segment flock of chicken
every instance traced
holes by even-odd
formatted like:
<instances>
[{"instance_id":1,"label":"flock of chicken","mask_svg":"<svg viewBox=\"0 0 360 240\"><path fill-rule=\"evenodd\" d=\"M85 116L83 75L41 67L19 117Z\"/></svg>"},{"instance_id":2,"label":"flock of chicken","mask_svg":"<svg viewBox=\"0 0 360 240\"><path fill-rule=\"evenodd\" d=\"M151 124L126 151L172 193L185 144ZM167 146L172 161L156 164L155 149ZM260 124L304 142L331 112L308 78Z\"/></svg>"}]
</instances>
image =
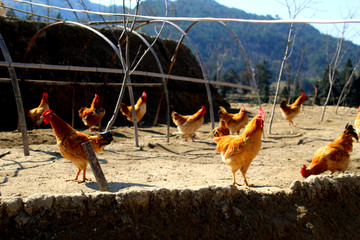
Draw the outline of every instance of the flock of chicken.
<instances>
[{"instance_id":1,"label":"flock of chicken","mask_svg":"<svg viewBox=\"0 0 360 240\"><path fill-rule=\"evenodd\" d=\"M249 186L245 176L248 169L252 161L257 155L261 148L261 141L264 125L265 114L261 107L259 108L256 116L249 121L249 117L243 105L239 112L235 114L228 113L225 108L221 107L218 113L221 125L213 130L214 142L217 144L216 151L220 153L221 157L225 164L231 168L233 176L233 185L238 184L235 179L236 173L239 169L244 179L244 184ZM81 144L90 140L95 153L101 152L106 145L110 144L113 139L111 132L103 132L95 136L91 136L78 131L73 128L49 109L48 93L43 93L43 97L39 106L31 110L27 111L27 117L33 121L36 127L39 127L43 120L46 124L50 123L56 137L58 147L63 157L73 162L78 169L76 176L72 181L82 182L86 182L86 169L88 162ZM312 161L308 169L304 164L300 171L303 177L306 178L311 175L319 174L329 170L332 174L336 171L343 172L347 170L352 149L353 138L358 141L358 133L360 133L360 107L354 123L355 128L351 125L347 124L343 133L338 136L333 142L318 149L315 153ZM204 105L194 115L182 115L174 111L172 112L171 116L174 123L180 132L184 134L186 142L189 136L194 141L193 134L203 125L206 109ZM96 93L90 107L91 108L83 107L79 110L79 116L85 125L92 131L97 124L101 130L101 121L105 114L105 110L100 107L100 97ZM307 95L301 94L292 105L288 105L285 99L281 102L280 107L283 117L288 120L290 125L293 124L293 120L299 113ZM146 94L144 91L135 105L136 120L139 124L146 112ZM120 111L128 120L133 122L132 107L122 103L120 107ZM82 180L77 180L82 170L83 176ZM242 135L239 131L244 128Z\"/></svg>"}]
</instances>

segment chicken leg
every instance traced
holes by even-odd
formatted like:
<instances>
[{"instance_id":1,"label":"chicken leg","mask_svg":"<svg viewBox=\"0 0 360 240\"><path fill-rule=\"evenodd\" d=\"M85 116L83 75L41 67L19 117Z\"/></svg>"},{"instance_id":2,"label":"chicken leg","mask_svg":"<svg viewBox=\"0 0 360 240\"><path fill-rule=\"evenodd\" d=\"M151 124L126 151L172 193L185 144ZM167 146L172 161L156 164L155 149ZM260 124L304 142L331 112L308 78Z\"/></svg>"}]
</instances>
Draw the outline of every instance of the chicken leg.
<instances>
[{"instance_id":1,"label":"chicken leg","mask_svg":"<svg viewBox=\"0 0 360 240\"><path fill-rule=\"evenodd\" d=\"M248 168L248 166L244 168L240 168L240 171L244 179L244 184L247 186L251 186L253 185L249 185L246 179L245 175ZM235 179L235 176L238 169L234 170L232 170L234 182L233 181L233 185L236 185L241 186L241 184L238 184Z\"/></svg>"},{"instance_id":2,"label":"chicken leg","mask_svg":"<svg viewBox=\"0 0 360 240\"><path fill-rule=\"evenodd\" d=\"M83 171L83 180L78 180L78 178L80 174L81 170L82 171L80 168L77 173L75 178L73 179L65 180L68 181L75 181L79 183L83 183L84 182L89 179L86 178L86 169L84 170Z\"/></svg>"}]
</instances>

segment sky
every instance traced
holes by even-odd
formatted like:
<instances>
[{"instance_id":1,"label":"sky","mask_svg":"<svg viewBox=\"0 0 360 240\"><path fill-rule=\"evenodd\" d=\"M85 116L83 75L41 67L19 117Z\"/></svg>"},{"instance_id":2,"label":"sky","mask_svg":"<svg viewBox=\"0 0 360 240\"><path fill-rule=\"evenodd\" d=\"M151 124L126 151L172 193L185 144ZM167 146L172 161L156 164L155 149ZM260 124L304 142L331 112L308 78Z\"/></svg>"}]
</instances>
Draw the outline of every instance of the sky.
<instances>
[{"instance_id":1,"label":"sky","mask_svg":"<svg viewBox=\"0 0 360 240\"><path fill-rule=\"evenodd\" d=\"M360 46L360 0L288 0L289 4L295 2L298 9L301 5L302 7L295 19L355 19L359 20L359 23L346 24L345 38ZM231 8L235 8L243 10L248 13L251 13L259 15L269 15L273 17L278 17L282 19L290 19L288 8L286 4L286 0L215 0L220 4ZM335 37L340 37L343 24L311 24L323 34L328 34ZM122 2L121 0L90 0L90 1L107 5ZM295 6L293 4L290 8L292 13L294 13ZM130 4L134 5L136 1L132 0Z\"/></svg>"},{"instance_id":2,"label":"sky","mask_svg":"<svg viewBox=\"0 0 360 240\"><path fill-rule=\"evenodd\" d=\"M349 40L358 45L360 45L360 0L310 0L303 1L298 0L292 1L293 0L288 0L289 3L295 2L298 8L300 6L304 6L296 18L297 19L358 19L359 23L346 24L345 39ZM246 0L215 0L219 3L228 7L231 7L243 10L248 13L253 13L259 15L271 15L272 17L276 17L276 15L282 19L290 19L288 8L285 0L254 0L250 1ZM344 24L311 24L322 33L331 35L337 37L341 36L341 32ZM294 13L294 4L291 8Z\"/></svg>"}]
</instances>

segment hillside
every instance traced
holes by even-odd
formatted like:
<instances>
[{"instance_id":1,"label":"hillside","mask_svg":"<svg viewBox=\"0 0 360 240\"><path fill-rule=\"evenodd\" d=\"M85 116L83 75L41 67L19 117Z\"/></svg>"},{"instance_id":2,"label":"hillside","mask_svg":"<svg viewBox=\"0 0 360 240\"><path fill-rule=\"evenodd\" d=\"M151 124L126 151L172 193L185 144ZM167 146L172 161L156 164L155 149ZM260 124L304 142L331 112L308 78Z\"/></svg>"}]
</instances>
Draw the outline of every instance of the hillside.
<instances>
[{"instance_id":1,"label":"hillside","mask_svg":"<svg viewBox=\"0 0 360 240\"><path fill-rule=\"evenodd\" d=\"M248 57L253 66L267 60L274 80L278 73L285 46L289 28L289 24L264 24L242 23L226 23L236 33L244 47ZM199 51L210 78L216 74L216 56L225 53L222 75L232 69L239 74L246 66L236 42L226 29L216 22L199 22L189 31L188 35ZM327 42L332 50L336 45L336 39L323 34L307 23L297 36L296 41L291 57L288 62L288 73L294 73L297 69L303 49L305 53L300 72L300 78L307 81L320 78L327 66L326 49ZM168 16L187 17L223 17L249 19L275 19L270 16L260 16L247 13L241 10L223 6L212 0L179 0L168 2ZM165 4L163 0L141 1L140 11L142 15L165 16ZM71 4L73 8L82 9L86 8L95 11L123 12L120 6L107 7L95 4L87 0L82 1L72 0ZM49 14L53 17L60 16L64 19L77 21L76 17L82 21L95 21L102 20L96 15L74 14L70 12L61 11L59 16L59 10L52 10ZM360 47L350 42L346 42L344 48L349 48L343 60L350 58L354 63L360 50ZM177 40L182 36L176 29L166 25L162 33L162 38L171 38ZM142 28L141 31L154 36L161 25L149 25ZM51 1L52 5L69 8L67 1ZM4 0L20 9L25 7L30 12L29 6L24 4ZM46 16L46 9L34 6L34 11ZM177 22L183 29L187 29L192 22ZM301 28L303 24L296 24L295 30ZM112 21L116 18L109 17ZM185 44L189 45L186 39Z\"/></svg>"},{"instance_id":2,"label":"hillside","mask_svg":"<svg viewBox=\"0 0 360 240\"><path fill-rule=\"evenodd\" d=\"M271 71L277 74L283 55L290 24L269 24L237 23L227 23L228 26L236 33L243 45L250 61L254 66L259 63L265 60L269 63ZM246 66L236 42L226 29L219 24L214 22L203 22L195 25L189 32L189 36L199 50L206 66L209 71L213 73L210 69L215 69L216 65L216 52L214 48L219 48L219 53L227 52L224 62L223 72L227 72L232 68L238 73ZM321 76L327 64L326 55L326 41L332 47L336 46L336 39L320 33L317 29L308 24L306 24L297 37L291 58L289 60L290 67L293 71L297 68L302 50L306 50L301 70L301 74L306 78L316 78ZM275 19L270 16L260 16L253 14L249 14L241 10L223 6L212 0L201 0L197 1L185 0L179 0L172 3L176 9L176 17L221 17L251 19ZM143 3L143 8L148 9L165 9L162 0L149 0ZM360 50L359 46L355 45L350 42L346 42L350 47L348 53L344 59L349 58L354 61ZM191 24L189 23L178 22L180 26L185 29ZM296 30L304 25L296 23L295 28ZM151 11L146 11L146 15L152 13ZM175 38L173 30L171 36ZM165 15L157 12L156 15ZM175 15L172 11L170 14Z\"/></svg>"}]
</instances>

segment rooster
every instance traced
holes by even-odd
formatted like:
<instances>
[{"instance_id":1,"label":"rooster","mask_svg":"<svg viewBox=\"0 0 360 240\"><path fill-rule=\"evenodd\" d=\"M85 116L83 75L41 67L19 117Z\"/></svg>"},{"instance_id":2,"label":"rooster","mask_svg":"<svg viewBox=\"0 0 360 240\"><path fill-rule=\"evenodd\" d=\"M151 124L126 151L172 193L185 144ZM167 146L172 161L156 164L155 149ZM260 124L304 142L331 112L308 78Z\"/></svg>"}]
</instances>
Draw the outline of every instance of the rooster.
<instances>
[{"instance_id":1,"label":"rooster","mask_svg":"<svg viewBox=\"0 0 360 240\"><path fill-rule=\"evenodd\" d=\"M146 100L147 102L147 96L145 91L143 91L142 96L139 98L134 107L135 107L135 111L136 115L137 123L140 123L140 121L146 113L147 105ZM123 115L130 121L133 122L132 108L131 106L127 106L125 103L121 103L120 110Z\"/></svg>"},{"instance_id":2,"label":"rooster","mask_svg":"<svg viewBox=\"0 0 360 240\"><path fill-rule=\"evenodd\" d=\"M248 114L246 113L244 105L243 105L239 112L235 114L232 114L228 113L224 107L220 106L220 109L218 113L220 119L225 121L228 127L231 132L231 134L233 134L237 133L238 135L240 134L240 130L246 126L249 120Z\"/></svg>"},{"instance_id":3,"label":"rooster","mask_svg":"<svg viewBox=\"0 0 360 240\"><path fill-rule=\"evenodd\" d=\"M91 104L90 108L84 107L80 108L78 112L80 117L85 125L89 127L90 131L92 131L94 126L98 125L99 127L100 132L101 130L101 121L103 118L105 114L105 110L104 108L100 108L100 98L98 94L95 94L95 95Z\"/></svg>"},{"instance_id":4,"label":"rooster","mask_svg":"<svg viewBox=\"0 0 360 240\"><path fill-rule=\"evenodd\" d=\"M352 125L347 124L343 133L338 136L333 142L318 149L315 153L309 168L307 168L305 164L301 169L301 173L304 178L306 178L311 175L315 175L320 174L328 170L333 174L336 171L340 171L345 172L349 166L350 152L352 152L353 144L353 137L358 141L358 136L355 131Z\"/></svg>"},{"instance_id":5,"label":"rooster","mask_svg":"<svg viewBox=\"0 0 360 240\"><path fill-rule=\"evenodd\" d=\"M177 127L180 132L184 133L185 137L185 141L187 141L187 139L188 135L194 142L193 136L192 136L202 125L204 121L204 116L206 112L206 110L205 106L202 106L202 108L192 115L182 115L174 111L173 111L171 115L174 123Z\"/></svg>"},{"instance_id":6,"label":"rooster","mask_svg":"<svg viewBox=\"0 0 360 240\"><path fill-rule=\"evenodd\" d=\"M96 136L91 136L87 134L82 133L74 129L67 123L59 117L50 109L48 109L41 115L47 125L50 123L56 137L58 147L62 156L67 159L73 162L78 169L78 171L75 178L66 181L76 181L80 183L86 181L86 170L88 162L87 158L83 149L82 144L90 140L95 153L102 152L105 146L110 144L113 139L111 132L103 132ZM83 180L78 180L79 175L83 170Z\"/></svg>"},{"instance_id":7,"label":"rooster","mask_svg":"<svg viewBox=\"0 0 360 240\"><path fill-rule=\"evenodd\" d=\"M238 184L235 179L235 174L239 169L244 179L244 183L249 186L247 181L245 175L253 159L256 157L260 150L261 146L261 140L263 129L265 116L262 108L259 108L258 115L253 118L246 126L243 133L238 136L234 136L230 135L219 137L214 138L215 143L217 143L217 147L216 149L220 154L222 158L226 165L230 166L233 174L233 185Z\"/></svg>"},{"instance_id":8,"label":"rooster","mask_svg":"<svg viewBox=\"0 0 360 240\"><path fill-rule=\"evenodd\" d=\"M27 118L31 119L31 120L34 124L35 128L39 128L43 120L41 117L42 113L46 110L49 109L48 93L43 93L42 99L39 106L30 110L26 111L26 114Z\"/></svg>"},{"instance_id":9,"label":"rooster","mask_svg":"<svg viewBox=\"0 0 360 240\"><path fill-rule=\"evenodd\" d=\"M220 126L214 129L211 133L212 133L214 137L218 137L225 136L230 134L229 128L227 126L226 122L224 120L220 120Z\"/></svg>"},{"instance_id":10,"label":"rooster","mask_svg":"<svg viewBox=\"0 0 360 240\"><path fill-rule=\"evenodd\" d=\"M360 136L360 107L359 105L358 112L356 118L354 122L354 126L356 131L358 135L359 138Z\"/></svg>"},{"instance_id":11,"label":"rooster","mask_svg":"<svg viewBox=\"0 0 360 240\"><path fill-rule=\"evenodd\" d=\"M292 120L299 114L301 107L303 103L306 98L306 96L303 92L296 100L293 104L289 105L287 105L287 101L284 98L280 105L281 111L284 118L289 121L289 125L293 125L293 121Z\"/></svg>"}]
</instances>

